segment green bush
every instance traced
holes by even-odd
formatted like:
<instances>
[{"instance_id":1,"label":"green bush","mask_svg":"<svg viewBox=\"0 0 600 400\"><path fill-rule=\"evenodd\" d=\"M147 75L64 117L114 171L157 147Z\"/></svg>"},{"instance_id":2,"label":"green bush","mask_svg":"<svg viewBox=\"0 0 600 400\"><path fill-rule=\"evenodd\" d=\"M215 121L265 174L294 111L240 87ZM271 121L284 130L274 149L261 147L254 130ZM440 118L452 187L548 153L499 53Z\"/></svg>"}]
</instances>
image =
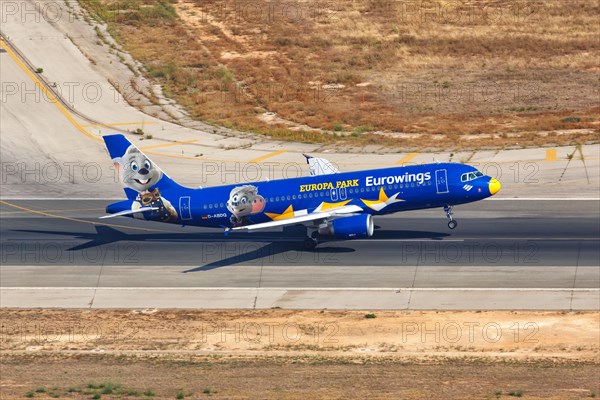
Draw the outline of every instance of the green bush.
<instances>
[{"instance_id":1,"label":"green bush","mask_svg":"<svg viewBox=\"0 0 600 400\"><path fill-rule=\"evenodd\" d=\"M576 123L581 122L581 118L576 116L568 116L570 117L563 118L561 121L561 122L566 123Z\"/></svg>"}]
</instances>

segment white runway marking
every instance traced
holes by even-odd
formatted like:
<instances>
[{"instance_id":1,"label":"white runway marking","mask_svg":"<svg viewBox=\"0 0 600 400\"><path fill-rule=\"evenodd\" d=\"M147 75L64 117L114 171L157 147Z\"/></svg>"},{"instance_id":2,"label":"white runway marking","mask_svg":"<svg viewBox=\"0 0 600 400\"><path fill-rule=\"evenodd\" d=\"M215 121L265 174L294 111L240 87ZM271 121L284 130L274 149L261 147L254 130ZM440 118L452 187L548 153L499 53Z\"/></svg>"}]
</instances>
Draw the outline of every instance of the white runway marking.
<instances>
[{"instance_id":1,"label":"white runway marking","mask_svg":"<svg viewBox=\"0 0 600 400\"><path fill-rule=\"evenodd\" d=\"M342 287L329 287L325 288L313 287L77 287L73 286L71 287L0 287L1 290L7 290L18 291L25 290L29 291L34 290L96 290L119 291L136 291L140 290L149 291L242 291L347 291L394 291L398 292L407 291L441 291L458 292L462 291L475 292L506 291L528 292L529 291L558 292L562 291L569 292L600 292L600 288L497 288L432 288L416 287L388 288Z\"/></svg>"}]
</instances>

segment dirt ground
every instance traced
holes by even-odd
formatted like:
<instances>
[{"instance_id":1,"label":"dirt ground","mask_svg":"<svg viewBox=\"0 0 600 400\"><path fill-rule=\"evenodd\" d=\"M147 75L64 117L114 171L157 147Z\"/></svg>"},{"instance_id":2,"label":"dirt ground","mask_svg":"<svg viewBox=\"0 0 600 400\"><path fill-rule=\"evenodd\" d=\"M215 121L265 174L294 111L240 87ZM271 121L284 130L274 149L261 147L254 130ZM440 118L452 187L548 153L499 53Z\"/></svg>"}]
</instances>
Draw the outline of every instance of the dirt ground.
<instances>
[{"instance_id":1,"label":"dirt ground","mask_svg":"<svg viewBox=\"0 0 600 400\"><path fill-rule=\"evenodd\" d=\"M0 398L30 397L105 398L275 398L294 399L317 398L464 399L522 398L566 399L595 397L600 391L600 316L593 312L420 312L298 311L276 310L254 311L94 310L0 310L2 324Z\"/></svg>"}]
</instances>

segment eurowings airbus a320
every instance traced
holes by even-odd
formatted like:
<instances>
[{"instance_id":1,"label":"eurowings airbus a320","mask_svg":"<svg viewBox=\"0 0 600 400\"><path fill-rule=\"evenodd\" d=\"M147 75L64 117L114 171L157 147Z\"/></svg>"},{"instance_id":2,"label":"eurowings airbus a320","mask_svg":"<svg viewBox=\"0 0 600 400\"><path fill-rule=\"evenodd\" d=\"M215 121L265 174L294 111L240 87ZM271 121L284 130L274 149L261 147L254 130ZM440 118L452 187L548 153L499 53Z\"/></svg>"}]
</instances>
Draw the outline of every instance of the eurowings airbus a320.
<instances>
[{"instance_id":1,"label":"eurowings airbus a320","mask_svg":"<svg viewBox=\"0 0 600 400\"><path fill-rule=\"evenodd\" d=\"M123 216L184 225L224 228L226 234L233 231L252 231L292 225L306 225L305 248L312 249L316 247L321 236L333 236L340 239L371 237L374 232L373 216L405 211L440 207L444 209L450 230L458 227L452 212L452 206L481 200L497 193L501 186L499 181L483 174L472 166L455 163L435 163L342 173L326 160L305 155L311 175L305 177L202 188L186 188L176 183L124 136L117 134L102 137L124 184L127 200L107 205L105 218Z\"/></svg>"}]
</instances>

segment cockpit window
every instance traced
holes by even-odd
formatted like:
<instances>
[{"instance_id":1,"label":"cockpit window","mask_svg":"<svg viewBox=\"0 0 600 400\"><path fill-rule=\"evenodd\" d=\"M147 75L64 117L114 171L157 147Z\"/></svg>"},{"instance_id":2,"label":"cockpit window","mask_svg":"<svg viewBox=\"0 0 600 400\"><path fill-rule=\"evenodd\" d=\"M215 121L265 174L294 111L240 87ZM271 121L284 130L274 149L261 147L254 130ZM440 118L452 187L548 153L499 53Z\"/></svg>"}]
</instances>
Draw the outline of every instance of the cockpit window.
<instances>
[{"instance_id":1,"label":"cockpit window","mask_svg":"<svg viewBox=\"0 0 600 400\"><path fill-rule=\"evenodd\" d=\"M475 171L473 172L465 173L461 175L461 182L467 182L476 179L476 178L484 176L480 171Z\"/></svg>"}]
</instances>

